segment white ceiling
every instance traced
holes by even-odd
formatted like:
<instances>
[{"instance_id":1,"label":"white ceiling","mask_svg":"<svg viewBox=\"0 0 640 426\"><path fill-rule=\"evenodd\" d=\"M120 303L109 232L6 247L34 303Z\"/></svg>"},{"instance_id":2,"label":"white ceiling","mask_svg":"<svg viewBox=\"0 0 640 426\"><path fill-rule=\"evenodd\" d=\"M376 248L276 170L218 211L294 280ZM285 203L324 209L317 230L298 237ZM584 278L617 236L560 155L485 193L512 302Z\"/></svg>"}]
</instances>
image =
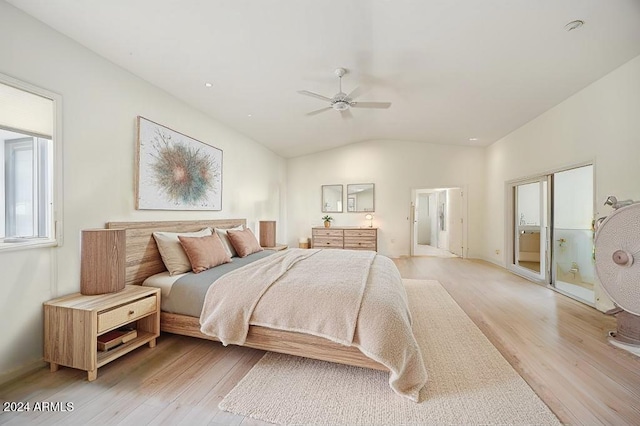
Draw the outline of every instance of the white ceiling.
<instances>
[{"instance_id":1,"label":"white ceiling","mask_svg":"<svg viewBox=\"0 0 640 426\"><path fill-rule=\"evenodd\" d=\"M640 0L349 0L182 0L7 0L14 5L117 64L288 158L369 139L387 139L465 145L487 145L496 141L640 53ZM320 100L299 95L298 90L310 90L330 97L338 91L338 81L333 72L337 66L350 70L343 80L345 93L359 86L362 90L361 101L389 101L394 104L387 110L353 109L351 119L344 119L336 110L309 117L305 113L327 106ZM566 32L564 25L577 18L586 21L582 29Z\"/></svg>"}]
</instances>

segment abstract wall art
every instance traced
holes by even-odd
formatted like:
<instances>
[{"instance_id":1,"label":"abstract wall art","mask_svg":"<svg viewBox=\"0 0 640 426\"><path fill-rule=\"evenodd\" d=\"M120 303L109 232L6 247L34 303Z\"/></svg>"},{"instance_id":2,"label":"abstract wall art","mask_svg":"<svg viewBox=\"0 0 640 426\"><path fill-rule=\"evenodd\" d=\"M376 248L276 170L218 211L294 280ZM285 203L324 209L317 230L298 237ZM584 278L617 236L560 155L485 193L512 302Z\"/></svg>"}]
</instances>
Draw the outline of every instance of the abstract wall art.
<instances>
[{"instance_id":1,"label":"abstract wall art","mask_svg":"<svg viewBox=\"0 0 640 426\"><path fill-rule=\"evenodd\" d=\"M222 169L223 151L178 132L142 117L137 117L137 152L136 209L175 210L214 210L218 211L222 209Z\"/></svg>"}]
</instances>

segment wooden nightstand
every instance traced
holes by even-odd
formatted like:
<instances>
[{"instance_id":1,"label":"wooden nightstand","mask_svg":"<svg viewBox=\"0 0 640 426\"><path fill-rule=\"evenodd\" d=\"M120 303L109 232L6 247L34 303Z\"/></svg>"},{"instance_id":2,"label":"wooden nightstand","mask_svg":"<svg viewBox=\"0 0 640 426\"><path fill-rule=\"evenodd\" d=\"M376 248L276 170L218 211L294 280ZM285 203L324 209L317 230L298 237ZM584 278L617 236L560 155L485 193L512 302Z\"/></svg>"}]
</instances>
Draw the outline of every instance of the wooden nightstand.
<instances>
[{"instance_id":1,"label":"wooden nightstand","mask_svg":"<svg viewBox=\"0 0 640 426\"><path fill-rule=\"evenodd\" d=\"M88 381L96 380L98 368L147 343L153 348L160 333L160 289L157 288L127 285L123 291L101 295L87 296L77 293L52 300L44 304L44 360L50 363L50 368L53 373L61 365L88 371ZM137 329L137 338L105 352L97 351L97 336L126 325Z\"/></svg>"}]
</instances>

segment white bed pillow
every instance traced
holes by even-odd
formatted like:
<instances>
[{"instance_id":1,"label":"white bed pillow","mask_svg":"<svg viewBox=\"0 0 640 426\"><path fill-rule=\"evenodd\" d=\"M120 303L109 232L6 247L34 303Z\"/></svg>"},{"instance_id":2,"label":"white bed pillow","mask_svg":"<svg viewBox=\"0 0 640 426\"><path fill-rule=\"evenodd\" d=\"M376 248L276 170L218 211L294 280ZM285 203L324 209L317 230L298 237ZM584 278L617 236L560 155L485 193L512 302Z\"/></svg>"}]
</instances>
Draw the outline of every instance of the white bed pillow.
<instances>
[{"instance_id":1,"label":"white bed pillow","mask_svg":"<svg viewBox=\"0 0 640 426\"><path fill-rule=\"evenodd\" d=\"M215 228L215 232L217 233L220 238L225 249L230 257L234 257L238 256L238 255L235 249L228 238L227 231L231 230L236 231L240 231L244 230L243 224L232 228Z\"/></svg>"},{"instance_id":2,"label":"white bed pillow","mask_svg":"<svg viewBox=\"0 0 640 426\"><path fill-rule=\"evenodd\" d=\"M191 271L192 267L188 257L177 236L192 237L199 237L213 235L212 228L205 228L196 232L185 232L181 233L167 232L154 232L153 236L156 242L159 251L166 268L171 276L181 273Z\"/></svg>"}]
</instances>

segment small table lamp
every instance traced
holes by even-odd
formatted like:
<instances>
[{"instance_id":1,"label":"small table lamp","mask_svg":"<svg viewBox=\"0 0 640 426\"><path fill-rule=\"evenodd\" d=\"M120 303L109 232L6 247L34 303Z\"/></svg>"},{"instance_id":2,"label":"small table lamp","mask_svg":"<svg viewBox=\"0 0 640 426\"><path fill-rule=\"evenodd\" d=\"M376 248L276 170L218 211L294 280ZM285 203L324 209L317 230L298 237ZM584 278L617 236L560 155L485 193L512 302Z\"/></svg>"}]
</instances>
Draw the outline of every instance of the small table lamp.
<instances>
[{"instance_id":1,"label":"small table lamp","mask_svg":"<svg viewBox=\"0 0 640 426\"><path fill-rule=\"evenodd\" d=\"M260 247L272 247L276 246L276 221L259 221L260 234Z\"/></svg>"},{"instance_id":2,"label":"small table lamp","mask_svg":"<svg viewBox=\"0 0 640 426\"><path fill-rule=\"evenodd\" d=\"M365 219L366 219L370 221L370 224L369 226L371 229L372 225L373 215L371 214L367 214L365 215Z\"/></svg>"}]
</instances>

